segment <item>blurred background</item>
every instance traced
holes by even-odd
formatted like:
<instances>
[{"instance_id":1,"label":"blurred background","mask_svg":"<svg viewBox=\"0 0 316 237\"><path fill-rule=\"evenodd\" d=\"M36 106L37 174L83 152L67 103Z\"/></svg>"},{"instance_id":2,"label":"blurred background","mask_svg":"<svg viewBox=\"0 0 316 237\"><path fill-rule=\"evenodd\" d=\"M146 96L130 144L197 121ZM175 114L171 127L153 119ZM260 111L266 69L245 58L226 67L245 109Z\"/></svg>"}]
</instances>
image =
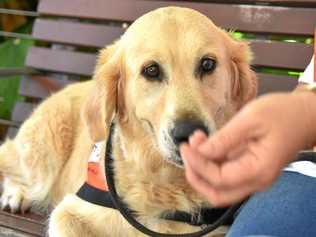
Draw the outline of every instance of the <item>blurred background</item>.
<instances>
[{"instance_id":1,"label":"blurred background","mask_svg":"<svg viewBox=\"0 0 316 237\"><path fill-rule=\"evenodd\" d=\"M37 0L0 0L0 68L23 67L25 56L28 48L34 43L30 36L32 30L32 26L36 15ZM0 118L9 120L11 112L16 100L18 100L18 87L20 79L19 75L14 77L1 78L0 83ZM31 16L33 11L34 16Z\"/></svg>"},{"instance_id":2,"label":"blurred background","mask_svg":"<svg viewBox=\"0 0 316 237\"><path fill-rule=\"evenodd\" d=\"M0 0L0 70L10 68L22 68L24 65L24 61L29 47L35 44L43 44L43 42L35 41L31 35L34 21L38 15L36 11L38 3L38 0ZM12 121L10 121L13 108L17 101L23 102L27 100L18 94L19 85L21 78L20 76L16 76L12 77L0 77L0 142L6 137L5 133L9 126L18 127L19 125ZM308 36L291 36L275 34L265 36L242 32L234 31L230 33L236 38L250 40L262 40L274 42L300 43L312 45L314 41L312 37ZM295 81L302 72L297 70L291 70L267 67L260 67L255 69L259 73L287 76L292 77ZM97 51L95 47L85 47L79 49L83 51L95 53ZM87 79L86 77L82 77L78 78L81 80Z\"/></svg>"}]
</instances>

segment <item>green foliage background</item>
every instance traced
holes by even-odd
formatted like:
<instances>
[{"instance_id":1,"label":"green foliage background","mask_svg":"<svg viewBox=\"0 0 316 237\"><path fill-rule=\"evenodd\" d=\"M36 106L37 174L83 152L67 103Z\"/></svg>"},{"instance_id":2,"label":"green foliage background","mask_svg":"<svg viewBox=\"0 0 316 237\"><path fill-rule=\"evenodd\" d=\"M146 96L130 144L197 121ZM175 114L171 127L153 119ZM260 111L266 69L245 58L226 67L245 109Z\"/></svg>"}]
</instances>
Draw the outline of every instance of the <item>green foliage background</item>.
<instances>
[{"instance_id":1,"label":"green foliage background","mask_svg":"<svg viewBox=\"0 0 316 237\"><path fill-rule=\"evenodd\" d=\"M23 67L26 53L29 46L33 45L33 41L29 40L10 39L6 41L0 45L0 68L19 67ZM13 76L15 77L0 78L0 118L9 119L11 111L17 99L18 95L18 89L20 78L19 76Z\"/></svg>"},{"instance_id":2,"label":"green foliage background","mask_svg":"<svg viewBox=\"0 0 316 237\"><path fill-rule=\"evenodd\" d=\"M29 47L35 43L31 40L17 39L6 37L0 37L0 68L23 67L26 54ZM18 90L20 79L19 75L12 77L0 77L0 118L5 119L10 119L12 109L15 103L18 99ZM26 24L14 29L14 32L27 34L31 34L33 20L35 20L31 18L27 18ZM16 0L19 5L20 3L22 10L28 10L33 11L36 9L36 5L37 1L33 0L24 1L22 0ZM13 0L0 0L0 7L6 8L8 3ZM5 30L0 21L0 30Z\"/></svg>"}]
</instances>

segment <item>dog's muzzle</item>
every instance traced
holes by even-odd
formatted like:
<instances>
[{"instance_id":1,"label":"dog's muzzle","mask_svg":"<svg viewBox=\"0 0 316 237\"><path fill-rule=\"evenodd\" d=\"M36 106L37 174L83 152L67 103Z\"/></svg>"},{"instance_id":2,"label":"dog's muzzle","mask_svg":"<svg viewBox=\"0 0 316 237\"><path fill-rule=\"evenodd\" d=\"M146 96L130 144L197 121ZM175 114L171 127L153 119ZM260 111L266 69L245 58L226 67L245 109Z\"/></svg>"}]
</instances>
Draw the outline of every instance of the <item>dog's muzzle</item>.
<instances>
[{"instance_id":1,"label":"dog's muzzle","mask_svg":"<svg viewBox=\"0 0 316 237\"><path fill-rule=\"evenodd\" d=\"M180 144L184 142L188 142L189 138L196 130L200 130L204 132L207 136L209 134L209 130L208 129L203 123L204 122L198 121L186 120L182 120L180 121L176 121L175 124L174 128L171 130L171 134L170 134L174 143L178 148Z\"/></svg>"},{"instance_id":2,"label":"dog's muzzle","mask_svg":"<svg viewBox=\"0 0 316 237\"><path fill-rule=\"evenodd\" d=\"M170 131L169 135L174 145L173 144L174 149L173 154L168 160L179 167L183 167L183 162L179 149L180 144L189 141L189 138L195 131L200 130L204 132L207 136L209 133L209 129L205 126L203 122L196 120L180 120L173 123L175 124L172 130Z\"/></svg>"}]
</instances>

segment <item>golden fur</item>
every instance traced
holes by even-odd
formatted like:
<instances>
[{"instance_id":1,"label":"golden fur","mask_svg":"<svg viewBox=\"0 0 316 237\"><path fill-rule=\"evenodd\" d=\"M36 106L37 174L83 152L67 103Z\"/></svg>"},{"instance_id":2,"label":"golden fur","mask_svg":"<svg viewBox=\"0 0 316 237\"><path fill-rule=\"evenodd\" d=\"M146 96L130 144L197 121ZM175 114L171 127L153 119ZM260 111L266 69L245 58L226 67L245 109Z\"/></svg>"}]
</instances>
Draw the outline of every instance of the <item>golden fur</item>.
<instances>
[{"instance_id":1,"label":"golden fur","mask_svg":"<svg viewBox=\"0 0 316 237\"><path fill-rule=\"evenodd\" d=\"M116 125L115 136L113 144L115 164L115 176L118 192L131 208L138 211L140 221L157 231L172 233L179 233L195 231L199 228L176 222L156 219L165 210L178 210L193 212L208 203L187 184L182 168L165 159L170 151L163 136L174 126L175 121L183 119L197 119L203 121L213 132L226 123L239 108L256 95L256 78L249 66L251 53L246 43L234 40L224 31L215 26L208 18L190 9L171 7L156 10L145 15L134 22L120 40L100 52L93 80L72 85L44 101L25 122L14 140L7 140L0 149L0 170L4 178L2 201L2 206L8 206L14 211L27 209L30 205L46 209L48 205L57 206L52 213L49 228L49 234L54 237L107 236L143 236L126 222L117 211L97 206L84 202L74 195L86 178L87 162L93 143L107 139L109 127L114 117ZM141 74L142 67L153 61L159 62L164 71L165 78L161 81L148 81ZM206 55L216 59L217 66L214 72L200 77L196 75L195 69L200 59Z\"/></svg>"}]
</instances>

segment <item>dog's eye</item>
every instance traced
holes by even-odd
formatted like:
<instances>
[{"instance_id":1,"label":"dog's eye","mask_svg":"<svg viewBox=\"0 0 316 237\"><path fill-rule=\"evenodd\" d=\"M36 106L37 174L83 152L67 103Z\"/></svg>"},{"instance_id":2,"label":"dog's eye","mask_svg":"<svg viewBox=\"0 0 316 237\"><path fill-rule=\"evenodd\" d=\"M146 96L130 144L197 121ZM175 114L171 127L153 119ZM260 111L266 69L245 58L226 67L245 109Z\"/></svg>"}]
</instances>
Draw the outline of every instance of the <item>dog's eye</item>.
<instances>
[{"instance_id":1,"label":"dog's eye","mask_svg":"<svg viewBox=\"0 0 316 237\"><path fill-rule=\"evenodd\" d=\"M210 58L206 57L208 58L202 58L200 65L200 71L201 75L212 72L215 68L216 67L216 63L215 59Z\"/></svg>"},{"instance_id":2,"label":"dog's eye","mask_svg":"<svg viewBox=\"0 0 316 237\"><path fill-rule=\"evenodd\" d=\"M154 63L149 65L144 68L143 67L142 74L145 78L146 78L150 80L160 80L161 78L161 71L159 65L156 63Z\"/></svg>"}]
</instances>

